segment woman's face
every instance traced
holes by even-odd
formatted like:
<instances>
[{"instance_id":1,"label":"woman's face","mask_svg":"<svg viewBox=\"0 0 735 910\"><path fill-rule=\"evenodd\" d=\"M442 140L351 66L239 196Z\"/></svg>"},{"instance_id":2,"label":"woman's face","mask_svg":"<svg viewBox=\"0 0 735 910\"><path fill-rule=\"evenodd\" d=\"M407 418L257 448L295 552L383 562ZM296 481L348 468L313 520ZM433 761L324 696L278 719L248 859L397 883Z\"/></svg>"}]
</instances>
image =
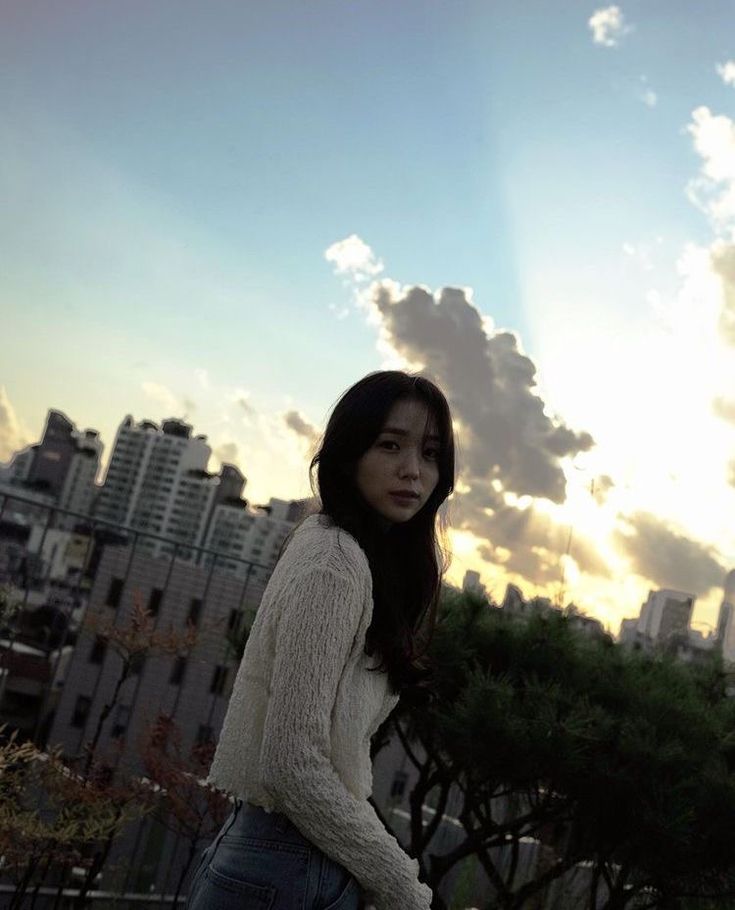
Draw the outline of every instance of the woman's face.
<instances>
[{"instance_id":1,"label":"woman's face","mask_svg":"<svg viewBox=\"0 0 735 910\"><path fill-rule=\"evenodd\" d=\"M358 489L370 507L390 524L406 522L422 508L435 488L439 478L439 441L438 430L433 417L427 422L428 410L423 401L414 397L397 400L389 412L384 425L376 440L357 462L355 478Z\"/></svg>"}]
</instances>

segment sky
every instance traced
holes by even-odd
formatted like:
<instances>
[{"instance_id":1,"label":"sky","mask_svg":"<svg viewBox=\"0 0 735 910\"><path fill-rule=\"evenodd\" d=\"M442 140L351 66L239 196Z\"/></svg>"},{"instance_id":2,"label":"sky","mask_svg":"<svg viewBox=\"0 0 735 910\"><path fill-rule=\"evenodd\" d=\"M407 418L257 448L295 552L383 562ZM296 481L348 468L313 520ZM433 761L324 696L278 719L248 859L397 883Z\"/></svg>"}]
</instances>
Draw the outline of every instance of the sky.
<instances>
[{"instance_id":1,"label":"sky","mask_svg":"<svg viewBox=\"0 0 735 910\"><path fill-rule=\"evenodd\" d=\"M443 388L452 407L458 444L458 483L449 505L452 582L474 568L497 600L510 582L535 595L575 604L616 632L621 618L637 614L650 589L675 588L697 596L693 625L706 632L715 623L725 575L735 562L735 144L735 0L653 0L604 4L453 0L272 0L268 3L112 0L0 0L0 461L41 436L47 409L60 409L79 427L100 430L107 460L121 419L184 417L212 444L211 471L234 461L247 477L245 496L254 503L309 495L308 461L333 405L346 388L373 369L421 369Z\"/></svg>"}]
</instances>

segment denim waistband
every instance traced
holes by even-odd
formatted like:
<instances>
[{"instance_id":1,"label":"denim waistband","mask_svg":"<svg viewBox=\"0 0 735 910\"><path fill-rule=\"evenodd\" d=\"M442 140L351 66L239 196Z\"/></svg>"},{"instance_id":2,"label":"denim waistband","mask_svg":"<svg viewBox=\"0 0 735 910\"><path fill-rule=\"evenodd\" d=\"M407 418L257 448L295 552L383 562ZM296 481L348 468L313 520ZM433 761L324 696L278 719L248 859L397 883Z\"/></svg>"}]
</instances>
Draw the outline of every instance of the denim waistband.
<instances>
[{"instance_id":1,"label":"denim waistband","mask_svg":"<svg viewBox=\"0 0 735 910\"><path fill-rule=\"evenodd\" d=\"M310 847L313 846L299 831L285 814L275 811L267 811L262 807L236 798L233 810L220 832L220 838L226 835L264 839L277 839Z\"/></svg>"}]
</instances>

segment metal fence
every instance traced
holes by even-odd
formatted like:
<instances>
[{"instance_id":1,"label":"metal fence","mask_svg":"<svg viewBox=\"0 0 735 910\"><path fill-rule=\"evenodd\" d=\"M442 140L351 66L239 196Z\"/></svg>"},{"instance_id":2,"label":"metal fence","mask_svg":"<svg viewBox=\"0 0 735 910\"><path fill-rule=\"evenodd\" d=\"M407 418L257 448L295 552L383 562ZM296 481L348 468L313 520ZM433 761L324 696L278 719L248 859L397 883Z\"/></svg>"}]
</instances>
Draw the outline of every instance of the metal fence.
<instances>
[{"instance_id":1,"label":"metal fence","mask_svg":"<svg viewBox=\"0 0 735 910\"><path fill-rule=\"evenodd\" d=\"M137 750L146 722L159 712L176 721L186 748L204 739L215 741L222 722L239 656L232 643L246 628L259 602L272 567L65 510L21 495L3 493L0 502L0 585L4 590L6 610L0 617L0 721L41 748L60 745L66 757L78 757L95 729L114 688L120 662L116 654L103 651L83 621L91 615L103 616L114 629L129 623L137 599L150 611L153 629L182 630L188 622L198 627L197 658L180 674L181 657L165 654L152 655L125 683L121 717L110 717L98 747L113 754L112 773L124 766L127 773L142 775L145 771ZM113 891L136 907L144 900L164 902L183 865L189 846L150 817L136 823L114 844L108 860L113 873L103 872L102 884L95 883L94 901L104 903L103 893ZM34 897L39 908L47 891L57 898L75 889L39 888ZM42 629L33 619L41 614L47 620ZM150 555L153 542L158 555Z\"/></svg>"}]
</instances>

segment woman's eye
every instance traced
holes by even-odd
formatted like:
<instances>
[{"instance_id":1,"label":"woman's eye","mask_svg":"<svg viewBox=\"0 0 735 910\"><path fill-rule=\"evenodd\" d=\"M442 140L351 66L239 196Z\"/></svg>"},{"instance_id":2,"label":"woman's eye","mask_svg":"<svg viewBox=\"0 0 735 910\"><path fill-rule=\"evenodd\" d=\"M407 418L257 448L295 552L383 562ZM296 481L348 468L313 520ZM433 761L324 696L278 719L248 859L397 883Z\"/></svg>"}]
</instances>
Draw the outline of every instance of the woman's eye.
<instances>
[{"instance_id":1,"label":"woman's eye","mask_svg":"<svg viewBox=\"0 0 735 910\"><path fill-rule=\"evenodd\" d=\"M384 447L396 446L396 448L398 444L395 441L391 440L384 440L379 443L379 446Z\"/></svg>"},{"instance_id":2,"label":"woman's eye","mask_svg":"<svg viewBox=\"0 0 735 910\"><path fill-rule=\"evenodd\" d=\"M439 456L439 449L429 449L424 451L424 456L433 460L437 459Z\"/></svg>"}]
</instances>

